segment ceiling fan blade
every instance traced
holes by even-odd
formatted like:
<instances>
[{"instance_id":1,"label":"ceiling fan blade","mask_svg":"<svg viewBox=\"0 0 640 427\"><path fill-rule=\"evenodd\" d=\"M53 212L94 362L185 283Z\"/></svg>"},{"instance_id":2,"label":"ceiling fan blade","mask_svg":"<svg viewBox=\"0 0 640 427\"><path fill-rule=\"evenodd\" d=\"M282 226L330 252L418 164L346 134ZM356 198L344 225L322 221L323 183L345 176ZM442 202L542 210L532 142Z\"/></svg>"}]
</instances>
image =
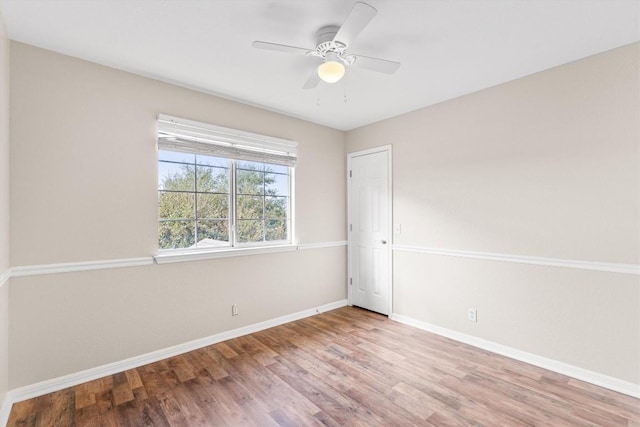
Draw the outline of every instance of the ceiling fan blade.
<instances>
[{"instance_id":1,"label":"ceiling fan blade","mask_svg":"<svg viewBox=\"0 0 640 427\"><path fill-rule=\"evenodd\" d=\"M311 89L315 88L318 84L320 79L317 72L317 68L318 67L314 68L311 74L303 86L303 89Z\"/></svg>"},{"instance_id":2,"label":"ceiling fan blade","mask_svg":"<svg viewBox=\"0 0 640 427\"><path fill-rule=\"evenodd\" d=\"M345 46L349 46L361 31L366 27L376 14L377 10L366 3L356 2L345 21L336 34L332 40L342 42Z\"/></svg>"},{"instance_id":3,"label":"ceiling fan blade","mask_svg":"<svg viewBox=\"0 0 640 427\"><path fill-rule=\"evenodd\" d=\"M259 41L254 41L251 45L255 48L290 53L306 55L308 52L314 49L307 49L303 48L284 45L274 43Z\"/></svg>"},{"instance_id":4,"label":"ceiling fan blade","mask_svg":"<svg viewBox=\"0 0 640 427\"><path fill-rule=\"evenodd\" d=\"M376 58L369 57L358 55L354 55L355 59L352 65L357 67L374 71L387 74L392 74L402 65L398 62Z\"/></svg>"}]
</instances>

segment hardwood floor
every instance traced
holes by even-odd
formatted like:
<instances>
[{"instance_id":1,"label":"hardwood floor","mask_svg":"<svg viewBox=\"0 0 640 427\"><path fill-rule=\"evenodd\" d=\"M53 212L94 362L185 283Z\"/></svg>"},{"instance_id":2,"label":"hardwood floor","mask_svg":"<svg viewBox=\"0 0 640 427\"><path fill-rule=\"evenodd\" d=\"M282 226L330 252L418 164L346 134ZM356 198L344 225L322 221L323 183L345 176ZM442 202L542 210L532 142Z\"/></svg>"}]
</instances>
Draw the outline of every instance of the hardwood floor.
<instances>
[{"instance_id":1,"label":"hardwood floor","mask_svg":"<svg viewBox=\"0 0 640 427\"><path fill-rule=\"evenodd\" d=\"M439 426L467 425L506 426L535 425L570 426L640 426L640 400L623 395L394 322L380 315L352 307L340 309L214 345L185 354L30 400L15 404L10 415L9 426L306 426L403 426L416 425Z\"/></svg>"}]
</instances>

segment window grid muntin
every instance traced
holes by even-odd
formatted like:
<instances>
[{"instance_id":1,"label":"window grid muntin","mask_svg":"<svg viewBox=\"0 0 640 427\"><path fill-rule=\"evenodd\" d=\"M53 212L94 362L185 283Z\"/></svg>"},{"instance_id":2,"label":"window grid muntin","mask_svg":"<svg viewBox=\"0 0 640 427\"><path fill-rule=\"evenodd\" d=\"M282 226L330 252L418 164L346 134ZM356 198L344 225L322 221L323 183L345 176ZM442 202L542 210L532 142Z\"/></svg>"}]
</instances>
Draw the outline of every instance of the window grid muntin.
<instances>
[{"instance_id":1,"label":"window grid muntin","mask_svg":"<svg viewBox=\"0 0 640 427\"><path fill-rule=\"evenodd\" d=\"M186 218L159 218L159 224L171 222L193 222L194 234L194 245L198 248L199 237L198 239L199 221L228 221L227 228L228 246L232 244L231 235L232 237L231 228L232 218L220 218L198 217L198 194L226 195L228 206L232 203L231 185L230 181L231 169L231 161L226 159L230 167L214 166L197 161L199 154L189 155L194 160L188 161L158 160L158 163L165 163L193 167L193 191L189 190L174 190L158 189L159 194L168 193L175 193L192 194L194 199L192 217ZM207 168L216 170L226 171L227 183L228 192L225 193L213 191L200 191L198 186L199 168ZM160 176L158 176L158 186L160 189ZM160 247L160 235L158 235L158 243ZM171 152L170 150L160 150L158 151ZM186 248L169 248L172 249L188 249ZM211 156L200 156L203 157L213 157Z\"/></svg>"},{"instance_id":2,"label":"window grid muntin","mask_svg":"<svg viewBox=\"0 0 640 427\"><path fill-rule=\"evenodd\" d=\"M233 161L236 180L238 171L248 171L262 174L262 194L236 193L236 196L258 197L262 198L262 218L257 219L251 218L238 219L237 212L233 219L236 221L234 246L246 246L270 243L286 242L290 241L291 231L291 205L290 201L291 197L291 167L287 168L287 173L268 171L269 164L254 162L249 163L262 164L262 169L260 170L243 167L238 167L236 161ZM262 228L262 239L244 242L240 242L237 238L237 222L241 221L260 221ZM287 196L273 195L268 195L267 190L266 175L269 174L287 176ZM269 217L266 216L266 201L267 197L278 197L286 199L285 218ZM281 221L285 223L286 231L286 235L285 239L275 240L267 240L267 222L270 221ZM237 197L234 204L237 208L239 198Z\"/></svg>"},{"instance_id":3,"label":"window grid muntin","mask_svg":"<svg viewBox=\"0 0 640 427\"><path fill-rule=\"evenodd\" d=\"M197 249L198 237L198 221L228 221L228 246L234 247L245 246L258 246L283 242L290 242L292 234L292 206L291 202L293 185L292 180L293 168L285 166L288 173L269 171L269 163L250 162L261 165L261 170L252 169L244 167L238 167L236 163L248 161L233 159L227 159L229 167L198 163L198 154L195 154L193 163L168 160L159 160L159 163L170 163L183 165L194 166L194 191L180 190L158 190L159 192L172 193L186 193L194 195L194 205L193 218L186 218L182 219L174 218L165 219L159 218L159 222L177 222L194 221L194 241ZM229 218L202 218L197 216L198 209L197 200L197 194L206 194L227 195ZM198 179L198 167L227 170L229 193L224 193L209 191L199 191L197 183ZM258 219L248 219L238 220L237 211L238 196L253 196L262 198L262 217ZM262 194L246 194L237 192L237 170L262 173ZM262 226L262 240L239 242L237 228L238 221L260 221ZM277 194L273 195L267 194L266 174L283 176L287 178L286 195ZM266 208L266 201L268 197L285 199L286 205L284 212L285 217L267 217ZM286 235L284 239L276 240L267 240L267 225L268 221L277 221L283 223L286 229ZM160 150L167 152L173 152L170 150ZM187 248L171 248L175 249L189 249ZM205 155L203 157L215 157Z\"/></svg>"}]
</instances>

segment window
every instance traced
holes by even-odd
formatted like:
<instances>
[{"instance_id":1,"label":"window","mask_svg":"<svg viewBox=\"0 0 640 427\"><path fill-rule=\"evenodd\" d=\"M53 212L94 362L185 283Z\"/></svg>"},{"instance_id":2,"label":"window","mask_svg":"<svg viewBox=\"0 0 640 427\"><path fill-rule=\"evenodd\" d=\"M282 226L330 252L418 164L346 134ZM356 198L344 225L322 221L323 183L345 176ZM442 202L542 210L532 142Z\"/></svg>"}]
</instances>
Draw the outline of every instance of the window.
<instances>
[{"instance_id":1,"label":"window","mask_svg":"<svg viewBox=\"0 0 640 427\"><path fill-rule=\"evenodd\" d=\"M289 244L292 240L292 174L295 163L295 142L277 139L161 115L158 122L159 132L158 138L159 250L181 249L204 249Z\"/></svg>"}]
</instances>

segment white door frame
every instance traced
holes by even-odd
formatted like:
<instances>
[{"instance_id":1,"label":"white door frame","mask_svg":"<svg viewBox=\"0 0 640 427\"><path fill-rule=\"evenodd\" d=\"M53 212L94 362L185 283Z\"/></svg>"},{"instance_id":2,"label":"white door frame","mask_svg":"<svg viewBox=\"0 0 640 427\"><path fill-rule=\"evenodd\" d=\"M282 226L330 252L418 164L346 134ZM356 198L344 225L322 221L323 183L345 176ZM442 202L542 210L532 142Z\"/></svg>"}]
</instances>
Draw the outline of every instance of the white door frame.
<instances>
[{"instance_id":1,"label":"white door frame","mask_svg":"<svg viewBox=\"0 0 640 427\"><path fill-rule=\"evenodd\" d=\"M380 147L349 153L347 155L347 222L348 246L347 275L348 303L351 307L353 301L352 298L352 273L351 269L352 247L351 227L352 221L351 205L352 201L350 174L353 157L382 152L388 152L388 157L388 217L389 243L386 247L389 263L388 275L389 285L389 293L388 297L389 305L388 314L389 318L393 313L393 255L392 251L393 241L393 184L392 179L393 175L392 170L392 145L385 145Z\"/></svg>"}]
</instances>

